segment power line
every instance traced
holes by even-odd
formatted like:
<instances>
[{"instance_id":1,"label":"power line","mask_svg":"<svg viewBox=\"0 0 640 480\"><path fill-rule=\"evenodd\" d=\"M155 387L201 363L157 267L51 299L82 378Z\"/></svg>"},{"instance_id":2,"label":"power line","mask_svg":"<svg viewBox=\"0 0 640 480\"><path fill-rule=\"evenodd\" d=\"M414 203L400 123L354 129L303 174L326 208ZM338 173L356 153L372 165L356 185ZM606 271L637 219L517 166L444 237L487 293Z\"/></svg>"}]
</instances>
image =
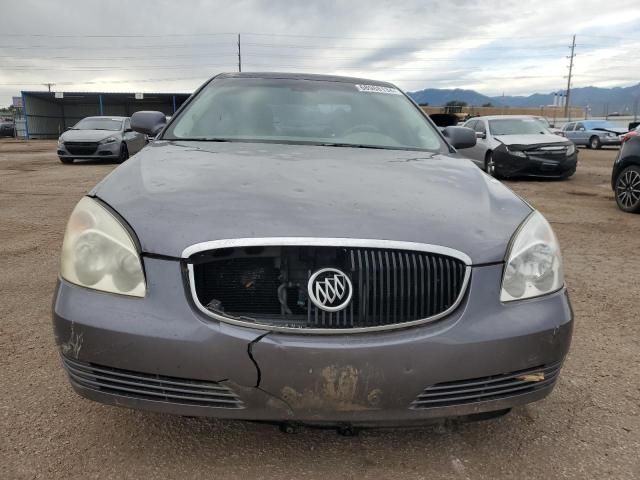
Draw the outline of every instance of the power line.
<instances>
[{"instance_id":1,"label":"power line","mask_svg":"<svg viewBox=\"0 0 640 480\"><path fill-rule=\"evenodd\" d=\"M284 48L311 49L318 49L363 50L410 50L417 51L413 46L398 46L392 47L386 46L364 47L353 47L342 45L302 45L280 44L252 43L245 43L246 46L262 47L267 48ZM539 50L564 48L564 45L543 45L539 46L521 46L523 47L510 46L508 50ZM419 50L464 50L464 47L447 47L429 46ZM505 50L504 46L489 47L481 46L467 50L480 49L488 49Z\"/></svg>"}]
</instances>

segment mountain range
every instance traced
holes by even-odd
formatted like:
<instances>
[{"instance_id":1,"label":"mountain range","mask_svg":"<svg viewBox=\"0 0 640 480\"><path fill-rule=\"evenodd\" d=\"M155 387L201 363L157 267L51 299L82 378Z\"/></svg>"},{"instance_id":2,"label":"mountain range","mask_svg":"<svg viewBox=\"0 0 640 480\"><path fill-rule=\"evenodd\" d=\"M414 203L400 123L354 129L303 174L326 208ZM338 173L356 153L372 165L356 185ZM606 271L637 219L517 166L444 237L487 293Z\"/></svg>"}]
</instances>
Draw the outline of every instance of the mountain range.
<instances>
[{"instance_id":1,"label":"mountain range","mask_svg":"<svg viewBox=\"0 0 640 480\"><path fill-rule=\"evenodd\" d=\"M442 106L451 101L459 101L464 102L471 106L480 106L490 103L495 106L528 107L536 107L553 105L554 96L553 92L547 93L537 93L527 96L487 96L473 90L457 89L425 89L408 93L418 104L428 104L434 106ZM592 87L572 88L571 93L571 106L590 107L592 115L604 115L608 113L618 112L622 114L633 114L635 108L640 114L640 83L633 86L608 88Z\"/></svg>"}]
</instances>

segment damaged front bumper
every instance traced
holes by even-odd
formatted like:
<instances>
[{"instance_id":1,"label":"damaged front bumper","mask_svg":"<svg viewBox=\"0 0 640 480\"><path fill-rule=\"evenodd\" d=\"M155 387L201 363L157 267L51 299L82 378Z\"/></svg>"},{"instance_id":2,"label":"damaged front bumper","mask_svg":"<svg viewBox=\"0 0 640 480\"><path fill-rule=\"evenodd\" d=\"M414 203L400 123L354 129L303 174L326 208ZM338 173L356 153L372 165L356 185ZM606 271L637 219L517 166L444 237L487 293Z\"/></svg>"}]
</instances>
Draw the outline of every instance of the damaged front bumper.
<instances>
[{"instance_id":1,"label":"damaged front bumper","mask_svg":"<svg viewBox=\"0 0 640 480\"><path fill-rule=\"evenodd\" d=\"M573 316L565 289L538 299L503 304L498 301L502 264L474 267L469 288L461 305L449 316L432 324L390 331L326 336L269 332L214 321L197 310L184 286L181 262L144 257L149 289L144 299L117 296L78 287L60 279L55 295L53 313L55 335L74 389L83 396L102 403L175 414L265 421L331 425L388 425L417 424L436 418L461 416L501 410L538 400L551 393L570 343Z\"/></svg>"},{"instance_id":2,"label":"damaged front bumper","mask_svg":"<svg viewBox=\"0 0 640 480\"><path fill-rule=\"evenodd\" d=\"M522 151L515 151L509 150L505 145L501 145L493 151L493 159L495 166L495 175L506 178L515 177L567 178L575 173L577 166L577 149L570 155L547 156L532 152L528 152L523 155Z\"/></svg>"}]
</instances>

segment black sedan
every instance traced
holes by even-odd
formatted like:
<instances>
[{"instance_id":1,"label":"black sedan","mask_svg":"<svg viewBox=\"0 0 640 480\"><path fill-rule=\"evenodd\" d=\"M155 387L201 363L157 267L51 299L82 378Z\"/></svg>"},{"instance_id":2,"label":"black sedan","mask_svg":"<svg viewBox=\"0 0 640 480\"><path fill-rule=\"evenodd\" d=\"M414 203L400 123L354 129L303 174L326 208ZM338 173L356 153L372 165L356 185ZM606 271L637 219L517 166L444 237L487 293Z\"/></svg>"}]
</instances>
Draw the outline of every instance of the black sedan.
<instances>
[{"instance_id":1,"label":"black sedan","mask_svg":"<svg viewBox=\"0 0 640 480\"><path fill-rule=\"evenodd\" d=\"M612 175L612 187L615 193L615 198L619 208L626 212L633 213L640 213L640 126L633 131L624 136L622 146L614 163Z\"/></svg>"},{"instance_id":2,"label":"black sedan","mask_svg":"<svg viewBox=\"0 0 640 480\"><path fill-rule=\"evenodd\" d=\"M2 121L0 118L0 137L14 137L15 135L15 126L13 122Z\"/></svg>"}]
</instances>

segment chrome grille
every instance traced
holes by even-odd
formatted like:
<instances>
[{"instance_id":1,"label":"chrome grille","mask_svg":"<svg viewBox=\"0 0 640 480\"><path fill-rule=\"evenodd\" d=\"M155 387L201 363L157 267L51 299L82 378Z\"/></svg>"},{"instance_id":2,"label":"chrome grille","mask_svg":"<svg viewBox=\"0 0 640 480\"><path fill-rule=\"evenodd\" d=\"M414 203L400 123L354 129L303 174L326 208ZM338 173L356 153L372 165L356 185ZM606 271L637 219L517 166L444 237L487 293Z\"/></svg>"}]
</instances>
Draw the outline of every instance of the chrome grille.
<instances>
[{"instance_id":1,"label":"chrome grille","mask_svg":"<svg viewBox=\"0 0 640 480\"><path fill-rule=\"evenodd\" d=\"M235 248L201 252L189 259L190 280L195 299L204 312L221 320L232 320L266 327L329 330L343 330L384 328L434 320L450 312L461 301L471 269L460 259L438 253L400 249L306 246L258 247L250 248ZM348 276L353 286L353 296L346 308L337 312L329 312L315 306L307 297L307 284L313 273L322 268L337 268Z\"/></svg>"},{"instance_id":2,"label":"chrome grille","mask_svg":"<svg viewBox=\"0 0 640 480\"><path fill-rule=\"evenodd\" d=\"M106 393L148 400L193 405L216 408L237 409L245 408L243 403L229 387L216 382L188 379L148 374L102 366L73 360L63 356L63 363L72 381L80 386Z\"/></svg>"},{"instance_id":3,"label":"chrome grille","mask_svg":"<svg viewBox=\"0 0 640 480\"><path fill-rule=\"evenodd\" d=\"M509 373L479 378L435 384L426 388L410 405L410 409L423 409L454 406L464 404L501 399L513 396L536 391L553 385L557 379L561 366L561 362Z\"/></svg>"}]
</instances>

